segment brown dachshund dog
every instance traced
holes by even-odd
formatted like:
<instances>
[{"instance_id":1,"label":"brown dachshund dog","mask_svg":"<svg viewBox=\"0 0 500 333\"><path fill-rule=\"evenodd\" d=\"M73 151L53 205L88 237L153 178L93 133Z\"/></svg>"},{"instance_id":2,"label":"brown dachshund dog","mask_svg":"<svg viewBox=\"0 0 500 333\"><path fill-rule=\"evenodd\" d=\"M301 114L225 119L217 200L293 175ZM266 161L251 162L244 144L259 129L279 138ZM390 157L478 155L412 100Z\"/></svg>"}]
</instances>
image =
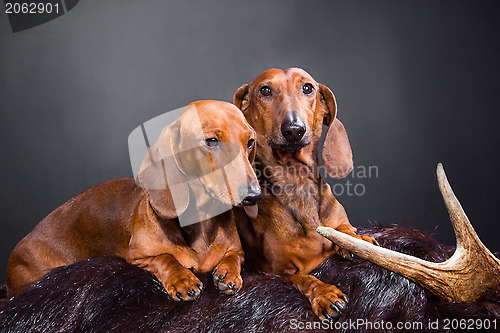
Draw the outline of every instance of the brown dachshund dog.
<instances>
[{"instance_id":1,"label":"brown dachshund dog","mask_svg":"<svg viewBox=\"0 0 500 333\"><path fill-rule=\"evenodd\" d=\"M176 301L197 299L203 286L193 272L214 272L214 283L221 293L233 294L242 287L240 272L244 257L235 223L235 205L254 207L261 195L258 180L251 164L255 155L255 132L248 124L239 110L231 103L216 101L199 101L188 105L171 125L164 127L159 137L142 162L138 176L139 187L132 177L116 179L94 186L60 206L38 224L15 248L10 256L7 271L8 297L21 293L51 269L87 258L104 255L118 256L154 274L163 285L168 294ZM205 213L212 208L207 206L211 200L230 208L221 214L183 226L179 223L182 215L192 211ZM249 214L256 214L255 209L248 209Z\"/></svg>"},{"instance_id":2,"label":"brown dachshund dog","mask_svg":"<svg viewBox=\"0 0 500 333\"><path fill-rule=\"evenodd\" d=\"M318 83L303 69L291 68L286 70L270 69L259 75L250 83L238 88L232 102L241 109L250 125L256 130L258 147L255 161L256 169L264 195L260 203L256 219L237 218L237 225L245 253L255 260L262 270L276 274L286 274L294 285L308 298L316 315L321 319L328 318L337 319L346 308L347 298L337 287L327 284L308 274L328 257L337 253L352 259L350 254L339 249L315 231L318 226L327 226L376 244L372 237L355 235L357 230L349 223L345 210L333 195L330 187L320 175L317 150L324 124L329 126L322 150L323 163L328 174L335 178L345 177L353 168L352 153L344 126L336 117L337 111L335 97L328 87Z\"/></svg>"}]
</instances>

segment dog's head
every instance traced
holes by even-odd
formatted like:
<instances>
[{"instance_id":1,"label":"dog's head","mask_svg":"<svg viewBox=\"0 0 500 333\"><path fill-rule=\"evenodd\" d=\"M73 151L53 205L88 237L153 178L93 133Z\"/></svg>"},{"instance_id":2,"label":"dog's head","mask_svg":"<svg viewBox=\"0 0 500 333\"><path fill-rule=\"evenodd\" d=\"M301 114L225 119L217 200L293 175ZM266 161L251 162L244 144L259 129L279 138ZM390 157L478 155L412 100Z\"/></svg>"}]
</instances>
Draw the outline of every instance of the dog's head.
<instances>
[{"instance_id":1,"label":"dog's head","mask_svg":"<svg viewBox=\"0 0 500 333\"><path fill-rule=\"evenodd\" d=\"M336 118L337 110L335 97L329 88L316 82L308 73L299 68L291 68L283 70L273 68L262 73L251 82L240 87L234 95L233 103L242 110L250 124L254 127L258 134L259 145L266 144L279 152L288 152L295 153L316 147L321 135L323 123L329 126L323 146L322 155L325 168L329 175L335 178L345 177L353 168L352 152L344 125Z\"/></svg>"},{"instance_id":2,"label":"dog's head","mask_svg":"<svg viewBox=\"0 0 500 333\"><path fill-rule=\"evenodd\" d=\"M237 206L237 205L254 206L261 196L257 178L252 166L255 155L255 132L248 124L239 110L231 103L216 101L198 101L187 106L172 124L163 128L162 132L143 160L139 173L139 182L147 191L151 205L158 215L164 218L174 218L180 216L186 209L191 201L195 200L198 207L214 199L224 205Z\"/></svg>"}]
</instances>

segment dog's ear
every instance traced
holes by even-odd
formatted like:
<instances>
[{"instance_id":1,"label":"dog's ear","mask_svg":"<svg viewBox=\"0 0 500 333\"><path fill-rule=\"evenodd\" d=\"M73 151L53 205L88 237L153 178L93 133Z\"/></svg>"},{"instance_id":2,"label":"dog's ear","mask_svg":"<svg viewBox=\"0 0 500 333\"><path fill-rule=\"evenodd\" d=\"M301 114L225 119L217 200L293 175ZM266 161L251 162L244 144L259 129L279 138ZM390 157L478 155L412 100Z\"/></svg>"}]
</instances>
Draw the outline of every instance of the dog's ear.
<instances>
[{"instance_id":1,"label":"dog's ear","mask_svg":"<svg viewBox=\"0 0 500 333\"><path fill-rule=\"evenodd\" d=\"M161 217L167 219L172 219L177 217L185 211L189 202L189 190L186 177L181 170L177 159L179 155L176 150L179 132L178 126L173 124L164 128L156 142L149 150L140 167L139 174L138 174L140 185L146 190L149 197L149 201L155 212Z\"/></svg>"},{"instance_id":2,"label":"dog's ear","mask_svg":"<svg viewBox=\"0 0 500 333\"><path fill-rule=\"evenodd\" d=\"M250 103L249 92L249 86L250 85L246 84L238 88L233 97L233 104L237 106L244 114L246 110L247 110Z\"/></svg>"},{"instance_id":3,"label":"dog's ear","mask_svg":"<svg viewBox=\"0 0 500 333\"><path fill-rule=\"evenodd\" d=\"M353 159L350 145L345 128L341 122L336 118L337 108L335 97L331 90L324 85L320 84L320 101L322 106L326 108L323 123L329 126L328 131L323 144L322 153L323 163L327 172L331 177L339 179L344 177L352 171L353 167Z\"/></svg>"}]
</instances>

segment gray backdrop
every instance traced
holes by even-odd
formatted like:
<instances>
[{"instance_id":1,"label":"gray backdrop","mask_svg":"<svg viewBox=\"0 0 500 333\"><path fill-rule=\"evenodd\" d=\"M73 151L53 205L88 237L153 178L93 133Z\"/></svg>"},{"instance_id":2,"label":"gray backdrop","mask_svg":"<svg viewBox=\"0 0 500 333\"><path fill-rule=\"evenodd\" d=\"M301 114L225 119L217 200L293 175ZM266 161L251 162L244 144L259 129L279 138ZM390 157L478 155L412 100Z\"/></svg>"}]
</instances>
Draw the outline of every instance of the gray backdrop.
<instances>
[{"instance_id":1,"label":"gray backdrop","mask_svg":"<svg viewBox=\"0 0 500 333\"><path fill-rule=\"evenodd\" d=\"M4 280L8 256L15 244L45 216L68 199L99 182L131 174L127 143L128 134L141 123L157 115L199 99L231 100L236 89L270 67L286 68L296 66L306 69L316 80L329 86L335 92L339 105L339 116L348 130L357 166L378 166L378 178L351 179L351 183L362 184L366 193L362 196L339 195L354 225L361 226L376 222L410 225L432 232L443 242L454 245L454 236L434 178L437 161L443 162L453 187L481 238L490 249L500 251L496 205L499 199L499 128L500 26L498 1L248 1L96 1L86 0L62 17L36 28L12 34L6 15L0 13L0 93L2 161L0 168L4 180L1 187L0 282Z\"/></svg>"}]
</instances>

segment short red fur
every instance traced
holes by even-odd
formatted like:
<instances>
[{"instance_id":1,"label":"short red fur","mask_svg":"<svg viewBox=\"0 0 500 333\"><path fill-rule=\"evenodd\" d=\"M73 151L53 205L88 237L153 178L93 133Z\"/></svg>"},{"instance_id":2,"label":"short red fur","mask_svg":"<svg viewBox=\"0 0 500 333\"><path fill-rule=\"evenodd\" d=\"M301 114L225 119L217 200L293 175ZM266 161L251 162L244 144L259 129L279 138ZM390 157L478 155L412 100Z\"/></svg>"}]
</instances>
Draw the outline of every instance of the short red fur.
<instances>
[{"instance_id":1,"label":"short red fur","mask_svg":"<svg viewBox=\"0 0 500 333\"><path fill-rule=\"evenodd\" d=\"M183 178L198 173L203 166L200 157L209 154L200 147L190 150L191 154L178 154L175 161L160 162L162 152L173 148L177 150L184 144L197 145L205 136L217 136L221 142L229 142L241 150L244 169L226 170L228 180L243 179L245 184L253 184L258 187L258 181L251 164L256 148L248 149L248 142L255 139L255 133L235 106L227 102L211 101L199 101L190 105L192 110L182 113L172 125L166 127L144 160L139 177L142 187L138 186L132 177L117 179L95 186L66 202L41 221L14 249L9 259L7 274L8 297L21 293L53 268L70 264L83 259L104 255L120 257L154 274L174 300L192 300L198 297L203 287L201 282L194 273L214 272L214 282L219 291L226 294L233 294L241 288L242 284L240 273L244 258L235 223L235 208L201 222L181 227L177 217L196 196L200 202L212 192L222 193L216 189L218 185L206 177L198 188L177 188L176 195L181 199L174 205L168 185L164 190L148 186L158 180L164 181L163 169L182 184ZM199 118L203 132L194 134L190 119L193 115ZM219 198L227 202L227 198ZM237 173L238 177L231 176Z\"/></svg>"},{"instance_id":2,"label":"short red fur","mask_svg":"<svg viewBox=\"0 0 500 333\"><path fill-rule=\"evenodd\" d=\"M292 68L286 70L270 69L260 74L249 84L245 84L236 91L232 102L241 109L249 123L257 131L257 144L256 166L264 194L259 206L259 213L256 219L238 218L237 223L244 251L256 261L262 270L276 274L286 274L294 285L310 300L314 312L321 318L336 317L345 309L346 297L337 287L325 283L308 274L328 257L339 252L338 247L317 233L316 227L327 226L376 244L372 237L356 235L356 229L350 224L344 209L333 195L330 187L319 174L317 150L324 124L329 126L323 147L322 157L326 171L334 178L344 178L353 168L352 153L344 125L336 118L337 112L335 97L329 88L316 82L304 69ZM283 129L287 121L298 123L303 131L291 145Z\"/></svg>"}]
</instances>

